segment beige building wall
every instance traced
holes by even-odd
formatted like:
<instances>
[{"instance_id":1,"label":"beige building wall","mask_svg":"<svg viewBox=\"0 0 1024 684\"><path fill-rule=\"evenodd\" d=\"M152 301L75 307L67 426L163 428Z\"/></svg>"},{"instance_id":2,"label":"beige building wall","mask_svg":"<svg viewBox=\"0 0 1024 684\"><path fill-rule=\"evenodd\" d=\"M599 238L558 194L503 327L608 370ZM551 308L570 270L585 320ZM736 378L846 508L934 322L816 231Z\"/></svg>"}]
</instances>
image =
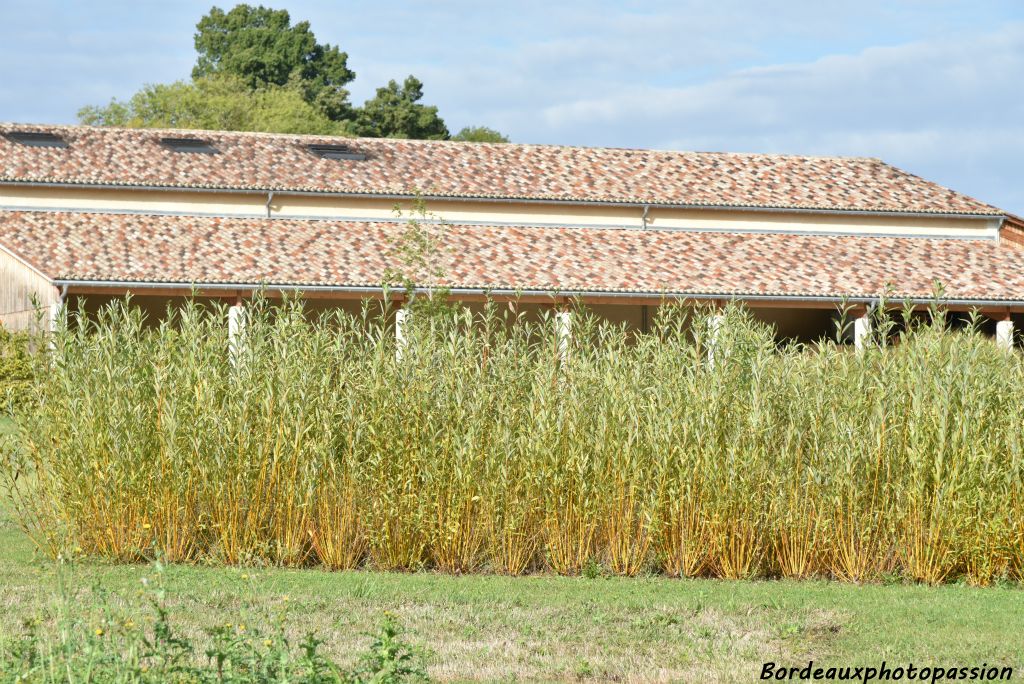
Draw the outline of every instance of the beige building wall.
<instances>
[{"instance_id":1,"label":"beige building wall","mask_svg":"<svg viewBox=\"0 0 1024 684\"><path fill-rule=\"evenodd\" d=\"M756 210L686 209L663 207L620 206L611 204L427 199L426 208L435 217L454 223L541 225L672 230L692 230L950 237L997 238L1001 219L997 217L959 217ZM349 220L401 220L394 209L400 204L407 218L411 202L343 195L316 195L196 191L122 190L0 184L0 210L35 210L100 211L255 217L285 218Z\"/></svg>"}]
</instances>

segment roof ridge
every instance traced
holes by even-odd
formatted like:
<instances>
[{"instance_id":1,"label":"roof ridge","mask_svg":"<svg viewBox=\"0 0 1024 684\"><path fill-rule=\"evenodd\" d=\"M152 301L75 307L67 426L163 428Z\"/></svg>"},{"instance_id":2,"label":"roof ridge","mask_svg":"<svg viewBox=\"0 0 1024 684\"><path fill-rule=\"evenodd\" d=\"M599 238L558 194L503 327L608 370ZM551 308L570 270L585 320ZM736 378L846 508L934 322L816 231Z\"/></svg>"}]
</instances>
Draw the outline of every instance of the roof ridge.
<instances>
[{"instance_id":1,"label":"roof ridge","mask_svg":"<svg viewBox=\"0 0 1024 684\"><path fill-rule=\"evenodd\" d=\"M855 155L820 155L796 153L672 149L641 147L571 145L554 143L461 141L448 139L422 139L350 136L331 134L266 132L262 131L241 131L214 129L108 126L81 124L41 124L10 121L0 121L0 129L18 128L76 130L87 130L105 132L143 133L166 134L212 134L220 136L232 136L277 139L309 139L314 140L335 139L341 141L371 141L378 143L429 145L439 144L577 150L633 152L675 155L691 155L736 156L764 158L853 161L864 161L889 164L878 157Z\"/></svg>"},{"instance_id":2,"label":"roof ridge","mask_svg":"<svg viewBox=\"0 0 1024 684\"><path fill-rule=\"evenodd\" d=\"M20 130L68 137L75 143L62 153L44 149L46 145L17 144L0 136L0 180L123 187L224 189L340 193L358 195L396 195L396 188L428 188L430 197L596 203L661 204L674 206L795 209L971 215L1004 215L1006 211L907 172L877 158L746 152L691 151L517 143L475 143L456 141L367 138L333 135L176 128L139 128L0 122L0 134ZM154 145L160 137L198 137L221 145L224 155L186 156ZM344 144L368 153L365 158L348 164L325 160L303 148L326 143Z\"/></svg>"}]
</instances>

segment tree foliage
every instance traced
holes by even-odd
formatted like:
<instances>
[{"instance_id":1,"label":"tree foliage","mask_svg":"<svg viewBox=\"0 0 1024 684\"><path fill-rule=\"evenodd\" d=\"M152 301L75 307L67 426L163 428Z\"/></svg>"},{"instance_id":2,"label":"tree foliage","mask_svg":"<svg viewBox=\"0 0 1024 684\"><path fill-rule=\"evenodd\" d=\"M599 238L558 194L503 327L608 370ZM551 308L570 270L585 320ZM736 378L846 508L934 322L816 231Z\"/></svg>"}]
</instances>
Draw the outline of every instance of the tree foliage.
<instances>
[{"instance_id":1,"label":"tree foliage","mask_svg":"<svg viewBox=\"0 0 1024 684\"><path fill-rule=\"evenodd\" d=\"M194 39L197 57L190 81L147 85L126 101L115 99L105 106L85 106L77 113L81 123L107 126L185 128L401 138L449 139L450 133L436 106L423 104L423 83L410 74L401 84L392 80L361 107L352 106L346 87L356 76L347 63L348 55L337 46L318 42L307 21L293 23L287 11L240 3L228 11L215 7L198 22ZM500 133L485 127L467 127L455 139L481 141L508 142Z\"/></svg>"},{"instance_id":2,"label":"tree foliage","mask_svg":"<svg viewBox=\"0 0 1024 684\"><path fill-rule=\"evenodd\" d=\"M392 79L386 87L378 88L375 97L367 101L357 115L354 130L357 135L369 137L381 137L427 139L448 139L449 132L443 120L438 114L438 107L425 105L419 103L423 96L423 83L410 74L401 85Z\"/></svg>"},{"instance_id":3,"label":"tree foliage","mask_svg":"<svg viewBox=\"0 0 1024 684\"><path fill-rule=\"evenodd\" d=\"M351 110L345 86L356 77L347 65L347 54L336 46L318 43L307 21L292 24L288 11L240 4L227 12L216 6L198 22L194 41L198 59L192 73L194 79L223 74L238 77L253 90L273 85L280 86L292 85L302 92L306 101L313 105L329 119L338 120L351 117Z\"/></svg>"},{"instance_id":4,"label":"tree foliage","mask_svg":"<svg viewBox=\"0 0 1024 684\"><path fill-rule=\"evenodd\" d=\"M457 141L474 142L508 143L509 138L496 130L485 126L468 126L463 128L450 139Z\"/></svg>"},{"instance_id":5,"label":"tree foliage","mask_svg":"<svg viewBox=\"0 0 1024 684\"><path fill-rule=\"evenodd\" d=\"M220 75L199 78L192 82L179 81L171 84L147 85L127 101L112 100L107 106L87 106L78 111L78 118L83 124L140 128L175 128L345 135L348 131L346 122L333 121L304 99L302 93L292 86L269 85L253 90L236 76Z\"/></svg>"}]
</instances>

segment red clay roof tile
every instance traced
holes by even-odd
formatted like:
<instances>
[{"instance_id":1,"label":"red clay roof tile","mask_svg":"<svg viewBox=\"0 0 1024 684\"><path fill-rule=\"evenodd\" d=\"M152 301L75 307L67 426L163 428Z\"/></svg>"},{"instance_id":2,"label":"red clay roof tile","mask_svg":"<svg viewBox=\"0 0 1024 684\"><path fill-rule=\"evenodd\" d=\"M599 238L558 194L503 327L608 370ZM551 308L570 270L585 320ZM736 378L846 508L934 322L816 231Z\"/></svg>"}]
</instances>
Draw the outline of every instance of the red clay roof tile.
<instances>
[{"instance_id":1,"label":"red clay roof tile","mask_svg":"<svg viewBox=\"0 0 1024 684\"><path fill-rule=\"evenodd\" d=\"M709 233L659 230L453 225L445 228L444 268L448 277L441 284L459 288L694 294L733 296L876 296L890 287L895 297L931 297L935 280L944 284L949 299L1024 301L1024 246L987 240L775 234ZM379 287L384 279L401 223L389 222L330 221L54 212L0 212L0 244L55 280L85 280L198 284L221 283L314 286Z\"/></svg>"},{"instance_id":2,"label":"red clay roof tile","mask_svg":"<svg viewBox=\"0 0 1024 684\"><path fill-rule=\"evenodd\" d=\"M21 182L173 188L195 188L387 195L409 195L417 192L434 197L488 198L703 206L1000 215L1002 210L890 166L877 159L662 151L529 145L374 139L355 139L272 134L0 124L0 182ZM25 146L2 136L11 130L55 133L70 143L66 149ZM306 149L312 143L343 143L368 157L363 161L323 159ZM217 154L178 153L159 143L166 136L202 138L218 150Z\"/></svg>"}]
</instances>

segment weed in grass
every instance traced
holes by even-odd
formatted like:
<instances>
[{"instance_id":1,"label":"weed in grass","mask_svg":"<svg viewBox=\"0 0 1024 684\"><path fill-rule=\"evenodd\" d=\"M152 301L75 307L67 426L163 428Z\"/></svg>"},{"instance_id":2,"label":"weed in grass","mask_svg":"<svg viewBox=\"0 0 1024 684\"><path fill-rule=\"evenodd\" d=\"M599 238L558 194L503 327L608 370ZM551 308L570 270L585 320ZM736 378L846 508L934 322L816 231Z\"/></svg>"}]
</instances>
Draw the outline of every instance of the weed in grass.
<instances>
[{"instance_id":1,"label":"weed in grass","mask_svg":"<svg viewBox=\"0 0 1024 684\"><path fill-rule=\"evenodd\" d=\"M321 653L324 641L309 633L296 644L288 638L283 614L272 620L269 630L242 622L231 622L210 627L203 647L176 632L164 585L162 562L154 563L154 582L146 586L151 613L137 622L129 616L117 615L105 601L99 614L79 611L61 573L61 595L58 599L56 624L46 628L37 621L27 622L18 638L0 640L0 679L25 684L51 684L79 682L132 682L136 684L268 684L285 681L300 684L398 684L429 681L422 663L422 653L408 644L395 617L386 614L377 632L366 636L372 640L353 671L344 671Z\"/></svg>"}]
</instances>

